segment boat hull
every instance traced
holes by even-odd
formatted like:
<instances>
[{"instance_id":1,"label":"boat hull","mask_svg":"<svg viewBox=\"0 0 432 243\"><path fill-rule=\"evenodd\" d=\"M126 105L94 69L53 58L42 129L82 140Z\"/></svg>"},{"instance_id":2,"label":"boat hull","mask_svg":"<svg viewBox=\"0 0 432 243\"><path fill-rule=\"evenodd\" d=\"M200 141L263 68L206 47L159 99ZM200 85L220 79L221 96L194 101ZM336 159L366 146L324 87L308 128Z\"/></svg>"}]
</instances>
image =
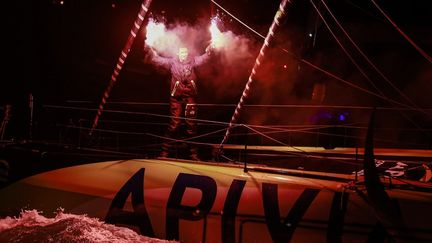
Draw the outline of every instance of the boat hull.
<instances>
[{"instance_id":1,"label":"boat hull","mask_svg":"<svg viewBox=\"0 0 432 243\"><path fill-rule=\"evenodd\" d=\"M392 200L401 210L404 222L400 222L401 227L395 227L379 221L375 211L368 201L366 190L361 183L353 184L351 176L325 173L275 169L263 166L255 166L246 171L242 166L212 163L204 163L150 159L103 162L70 167L47 172L24 179L5 188L0 191L1 205L1 216L17 215L22 209L36 209L49 216L62 207L67 213L84 214L102 219L107 222L129 227L147 236L186 242L360 242L390 237L400 241L432 241L432 192L427 186L420 190L409 190L398 187L401 182L394 182L392 188L386 190Z\"/></svg>"}]
</instances>

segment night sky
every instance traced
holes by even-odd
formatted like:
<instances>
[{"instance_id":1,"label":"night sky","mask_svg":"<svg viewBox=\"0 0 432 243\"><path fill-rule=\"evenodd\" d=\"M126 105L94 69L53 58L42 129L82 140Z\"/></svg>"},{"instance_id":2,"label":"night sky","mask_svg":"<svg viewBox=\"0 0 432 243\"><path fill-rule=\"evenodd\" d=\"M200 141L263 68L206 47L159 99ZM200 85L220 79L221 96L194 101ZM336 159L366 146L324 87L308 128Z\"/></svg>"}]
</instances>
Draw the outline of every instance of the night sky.
<instances>
[{"instance_id":1,"label":"night sky","mask_svg":"<svg viewBox=\"0 0 432 243\"><path fill-rule=\"evenodd\" d=\"M13 104L18 116L25 111L29 93L33 95L38 106L57 104L71 105L69 101L91 101L96 109L137 14L142 1L130 0L40 0L36 1L9 1L3 4L3 17L4 61L2 84L0 91L0 105ZM306 104L392 107L396 105L357 90L305 64L305 60L361 87L384 95L404 104L409 104L367 63L337 26L320 1L314 1L341 42L374 84L370 83L352 63L343 52L319 17L309 1L294 0L288 11L288 16L277 35L249 99L249 104ZM374 6L371 1L331 0L326 2L338 20L356 43L384 75L419 107L429 108L431 103L432 64L415 49L385 18ZM153 0L150 10L154 16L162 16L173 25L181 23L197 27L217 13L222 16L221 31L229 31L246 40L250 56L239 63L216 58L211 65L200 69L202 80L200 87L200 103L216 103L237 104L257 54L262 44L262 39L221 11L209 1L181 1ZM142 45L145 34L139 33L116 85L112 91L107 107L112 107L109 102L123 101L164 103L168 101L168 74L143 61L144 56ZM410 38L429 55L432 55L432 11L426 1L375 0L381 7ZM216 1L237 17L265 36L280 1L259 1L245 0L233 1L222 0ZM243 121L258 124L267 124L276 122L295 124L309 122L316 111L282 111L269 109L264 112L249 110L242 117ZM381 115L389 119L383 119L380 126L416 127L396 112ZM411 111L406 114L424 129L431 128L431 109L425 113ZM311 95L316 85L326 85L325 98L320 101L312 100ZM350 121L365 122L371 110L350 112ZM206 118L228 121L234 109L225 111L223 116ZM86 119L91 120L93 115L85 114ZM205 44L196 48L204 51ZM290 53L282 52L280 48L286 49ZM208 34L203 28L203 37ZM208 114L203 110L202 116Z\"/></svg>"}]
</instances>

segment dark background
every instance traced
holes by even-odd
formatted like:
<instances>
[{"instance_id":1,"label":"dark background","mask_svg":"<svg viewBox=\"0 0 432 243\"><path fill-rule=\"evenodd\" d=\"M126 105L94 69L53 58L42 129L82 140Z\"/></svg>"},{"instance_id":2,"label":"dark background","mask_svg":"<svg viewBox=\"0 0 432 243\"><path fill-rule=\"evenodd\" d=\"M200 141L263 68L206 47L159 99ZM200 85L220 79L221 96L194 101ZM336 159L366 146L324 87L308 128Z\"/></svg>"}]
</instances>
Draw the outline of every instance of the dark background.
<instances>
[{"instance_id":1,"label":"dark background","mask_svg":"<svg viewBox=\"0 0 432 243\"><path fill-rule=\"evenodd\" d=\"M8 128L8 138L29 138L29 93L34 96L34 109L33 138L44 139L57 139L60 135L76 141L77 135L66 135L63 125L72 124L89 128L96 111L61 109L48 107L52 105L96 109L138 12L141 1L129 0L64 0L63 5L57 0L41 0L37 1L9 1L2 3L3 49L3 63L0 92L0 106L11 103L13 107L12 119ZM348 131L349 135L362 138L372 107L401 107L357 90L305 64L302 60L306 60L340 77L366 89L376 91L344 54L316 13L309 1L294 0L288 11L288 17L278 33L259 78L254 84L248 104L255 105L328 105L369 107L367 109L329 108L302 109L298 107L284 108L272 108L248 107L242 114L240 122L262 125L294 125L339 123L354 124L362 128ZM431 148L431 94L432 64L417 52L377 10L370 1L332 0L326 1L338 19L365 53L386 76L418 106L428 110L424 112L378 109L378 123L383 141L382 146ZM135 43L105 108L168 115L167 105L134 105L117 102L167 103L169 97L167 75L142 62L144 55L142 50L143 36L143 32L136 38ZM256 56L262 43L261 39L225 14L222 28L250 40L251 59L246 61L231 80L216 83L210 74L217 75L226 67L224 62L214 60L212 67L202 70L203 77L200 86L200 104L233 104L222 107L203 106L200 110L200 118L228 122L240 97ZM405 33L409 36L428 54L432 54L432 11L426 1L376 1ZM183 1L153 0L150 10L154 15L164 15L170 23L185 22L192 25L219 12L210 1ZM240 19L265 36L278 6L279 1L230 1L220 0L219 3ZM131 132L142 132L151 131L163 135L164 125L154 126L149 123L163 123L167 120L142 115L138 116L103 113L99 128ZM318 0L316 2L342 42L363 68L375 85L388 97L402 103L408 103L367 64L343 35ZM311 98L315 86L320 84L325 86L324 99L318 101ZM303 134L303 138L292 138L296 144L316 143L316 138ZM127 137L135 142L146 143L153 139L139 135ZM341 113L347 116L343 121L337 120ZM286 48L291 54L286 53L277 48ZM222 133L213 140L220 141ZM358 144L357 140L344 145ZM131 122L121 124L115 121Z\"/></svg>"}]
</instances>

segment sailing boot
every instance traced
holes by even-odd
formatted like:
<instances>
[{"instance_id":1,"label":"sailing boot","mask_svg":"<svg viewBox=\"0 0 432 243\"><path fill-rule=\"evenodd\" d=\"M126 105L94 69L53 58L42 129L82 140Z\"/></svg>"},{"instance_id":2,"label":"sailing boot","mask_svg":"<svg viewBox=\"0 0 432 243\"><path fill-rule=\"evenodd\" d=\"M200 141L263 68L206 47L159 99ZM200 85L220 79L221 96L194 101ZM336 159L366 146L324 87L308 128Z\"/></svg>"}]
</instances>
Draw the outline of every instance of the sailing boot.
<instances>
[{"instance_id":1,"label":"sailing boot","mask_svg":"<svg viewBox=\"0 0 432 243\"><path fill-rule=\"evenodd\" d=\"M165 150L162 150L160 154L159 153L159 157L164 158L168 158L169 156L169 152Z\"/></svg>"},{"instance_id":2,"label":"sailing boot","mask_svg":"<svg viewBox=\"0 0 432 243\"><path fill-rule=\"evenodd\" d=\"M191 148L190 151L190 159L195 161L199 161L200 159L198 155L198 153L197 148Z\"/></svg>"},{"instance_id":3,"label":"sailing boot","mask_svg":"<svg viewBox=\"0 0 432 243\"><path fill-rule=\"evenodd\" d=\"M160 152L159 157L163 158L167 158L169 157L169 153L171 145L166 141L162 144L161 148L162 146L162 151ZM169 136L170 134L171 133L167 132L166 136Z\"/></svg>"}]
</instances>

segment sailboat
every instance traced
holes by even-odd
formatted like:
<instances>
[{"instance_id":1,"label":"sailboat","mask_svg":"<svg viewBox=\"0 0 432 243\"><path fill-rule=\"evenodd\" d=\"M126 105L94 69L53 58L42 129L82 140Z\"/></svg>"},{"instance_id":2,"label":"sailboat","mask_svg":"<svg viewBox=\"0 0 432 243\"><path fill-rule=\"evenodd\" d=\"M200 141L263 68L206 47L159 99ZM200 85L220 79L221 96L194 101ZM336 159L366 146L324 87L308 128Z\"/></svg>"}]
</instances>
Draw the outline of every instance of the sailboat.
<instances>
[{"instance_id":1,"label":"sailboat","mask_svg":"<svg viewBox=\"0 0 432 243\"><path fill-rule=\"evenodd\" d=\"M412 180L392 178L379 173L375 164L370 130L364 161L364 175L360 176L269 167L260 165L247 165L179 160L139 159L93 163L50 171L26 178L1 190L2 214L13 215L26 208L36 209L48 214L62 208L71 213L82 214L103 219L108 223L129 227L146 236L185 242L321 242L361 242L368 241L379 242L390 239L395 241L420 242L432 239L431 184Z\"/></svg>"},{"instance_id":2,"label":"sailboat","mask_svg":"<svg viewBox=\"0 0 432 243\"><path fill-rule=\"evenodd\" d=\"M431 171L427 164L416 163L414 167L421 171L420 176L396 176L391 173L403 171L408 167L397 164L398 168L384 168L376 161L375 156L384 156L389 153L394 157L431 158L430 150L418 150L374 149L375 112L371 112L364 148L341 149L335 148L305 148L290 146L260 147L249 144L237 145L221 143L215 145L217 156L226 157L230 150L243 151L242 161L193 161L175 158L171 159L161 158L129 159L89 163L44 172L18 181L0 190L1 206L0 215L15 215L25 208L36 209L49 215L61 207L70 213L83 214L101 219L108 223L129 227L144 235L157 238L185 242L393 242L432 242L432 198ZM250 151L274 151L291 155L302 152L306 155L302 160L325 159L324 155L350 155L348 161L353 166L348 173L340 172L339 168L327 168L323 170L312 170L297 165L293 168L276 166L271 163L253 163ZM288 1L282 1L269 33L274 32ZM330 159L337 162L333 166L347 163L347 158ZM270 41L270 33L264 42L261 55ZM238 117L233 117L228 125L234 126ZM148 10L149 0L141 8ZM236 109L240 110L243 104L239 104ZM253 71L249 80L254 80ZM228 127L225 138L230 134Z\"/></svg>"}]
</instances>

